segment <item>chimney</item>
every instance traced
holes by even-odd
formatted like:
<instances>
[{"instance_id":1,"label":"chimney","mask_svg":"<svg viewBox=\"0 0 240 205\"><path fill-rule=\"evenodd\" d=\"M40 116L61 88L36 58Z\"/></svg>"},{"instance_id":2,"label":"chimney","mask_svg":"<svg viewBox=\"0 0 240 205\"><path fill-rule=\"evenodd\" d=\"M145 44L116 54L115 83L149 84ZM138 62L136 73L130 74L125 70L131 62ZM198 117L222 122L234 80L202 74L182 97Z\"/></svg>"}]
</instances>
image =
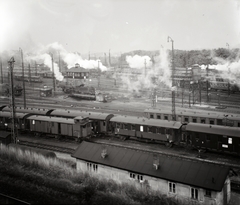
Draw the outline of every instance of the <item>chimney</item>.
<instances>
[{"instance_id":1,"label":"chimney","mask_svg":"<svg viewBox=\"0 0 240 205\"><path fill-rule=\"evenodd\" d=\"M157 155L153 155L153 166L157 171L159 168L159 157Z\"/></svg>"},{"instance_id":2,"label":"chimney","mask_svg":"<svg viewBox=\"0 0 240 205\"><path fill-rule=\"evenodd\" d=\"M104 146L102 147L101 156L103 159L107 157L108 153L107 155L107 150L106 146Z\"/></svg>"}]
</instances>

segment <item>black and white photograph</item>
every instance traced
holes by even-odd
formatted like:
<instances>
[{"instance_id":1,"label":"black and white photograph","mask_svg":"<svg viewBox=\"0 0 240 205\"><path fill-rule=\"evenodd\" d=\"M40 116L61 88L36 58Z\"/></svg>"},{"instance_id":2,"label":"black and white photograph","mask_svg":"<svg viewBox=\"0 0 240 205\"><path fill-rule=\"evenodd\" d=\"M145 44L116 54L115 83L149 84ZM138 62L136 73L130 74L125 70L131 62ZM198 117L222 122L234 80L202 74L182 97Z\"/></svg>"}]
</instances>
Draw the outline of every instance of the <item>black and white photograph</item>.
<instances>
[{"instance_id":1,"label":"black and white photograph","mask_svg":"<svg viewBox=\"0 0 240 205\"><path fill-rule=\"evenodd\" d=\"M0 204L32 205L36 204L89 205L240 205L240 0L0 0Z\"/></svg>"}]
</instances>

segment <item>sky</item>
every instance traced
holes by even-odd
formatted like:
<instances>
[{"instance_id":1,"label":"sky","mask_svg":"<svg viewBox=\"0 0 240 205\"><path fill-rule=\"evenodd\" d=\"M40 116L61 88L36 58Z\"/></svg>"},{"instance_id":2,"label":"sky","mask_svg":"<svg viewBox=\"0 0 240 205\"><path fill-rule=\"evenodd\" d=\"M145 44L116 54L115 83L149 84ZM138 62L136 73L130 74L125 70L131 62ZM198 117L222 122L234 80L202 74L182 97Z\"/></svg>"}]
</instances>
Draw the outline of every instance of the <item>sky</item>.
<instances>
[{"instance_id":1,"label":"sky","mask_svg":"<svg viewBox=\"0 0 240 205\"><path fill-rule=\"evenodd\" d=\"M127 52L135 50L158 50L163 47L171 50L171 43L167 42L168 36L173 40L175 49L187 50L202 49L226 48L228 44L230 48L240 47L240 0L0 0L0 52L6 50L18 50L20 46L24 51L30 51L47 45L56 42L60 44L69 52L89 53L100 52Z\"/></svg>"}]
</instances>

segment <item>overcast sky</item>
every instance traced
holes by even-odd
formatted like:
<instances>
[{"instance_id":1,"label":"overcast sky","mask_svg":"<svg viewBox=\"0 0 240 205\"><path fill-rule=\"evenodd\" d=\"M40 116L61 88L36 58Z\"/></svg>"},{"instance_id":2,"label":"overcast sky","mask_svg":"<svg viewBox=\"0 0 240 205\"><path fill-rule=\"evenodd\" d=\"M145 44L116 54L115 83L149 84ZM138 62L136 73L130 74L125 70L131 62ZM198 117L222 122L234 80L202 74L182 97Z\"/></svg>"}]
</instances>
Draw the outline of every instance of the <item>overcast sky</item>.
<instances>
[{"instance_id":1,"label":"overcast sky","mask_svg":"<svg viewBox=\"0 0 240 205\"><path fill-rule=\"evenodd\" d=\"M67 51L72 52L77 51L81 53L96 52L108 52L110 48L112 52L126 52L139 49L146 50L159 50L161 46L171 49L171 43L166 42L169 35L174 41L174 49L190 50L195 49L226 48L228 43L231 48L236 47L240 47L240 1L236 0L0 0L0 51L21 48L27 50L42 46L56 42L62 44Z\"/></svg>"}]
</instances>

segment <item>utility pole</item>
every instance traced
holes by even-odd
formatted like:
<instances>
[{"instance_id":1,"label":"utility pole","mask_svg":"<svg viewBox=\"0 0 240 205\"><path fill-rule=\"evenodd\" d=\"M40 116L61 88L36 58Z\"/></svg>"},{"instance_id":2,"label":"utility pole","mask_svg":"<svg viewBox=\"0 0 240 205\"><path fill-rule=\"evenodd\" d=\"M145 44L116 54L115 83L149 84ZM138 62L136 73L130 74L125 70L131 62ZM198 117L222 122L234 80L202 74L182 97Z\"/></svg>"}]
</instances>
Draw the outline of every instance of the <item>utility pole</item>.
<instances>
[{"instance_id":1,"label":"utility pole","mask_svg":"<svg viewBox=\"0 0 240 205\"><path fill-rule=\"evenodd\" d=\"M35 60L35 74L37 77L37 64Z\"/></svg>"},{"instance_id":2,"label":"utility pole","mask_svg":"<svg viewBox=\"0 0 240 205\"><path fill-rule=\"evenodd\" d=\"M53 97L55 94L55 82L54 69L54 64L53 55L54 54L50 53L52 62L52 73L53 87Z\"/></svg>"},{"instance_id":3,"label":"utility pole","mask_svg":"<svg viewBox=\"0 0 240 205\"><path fill-rule=\"evenodd\" d=\"M15 99L14 92L13 75L13 71L14 63L15 61L13 57L8 61L9 64L10 82L11 87L10 91L11 89L10 96L11 94L10 103L10 108L12 116L12 125L11 130L12 142L16 144L17 142L18 137L17 128L16 118L15 107Z\"/></svg>"},{"instance_id":4,"label":"utility pole","mask_svg":"<svg viewBox=\"0 0 240 205\"><path fill-rule=\"evenodd\" d=\"M206 78L207 76L206 83L207 97L207 102L209 102L209 86L208 77L209 67L208 66L210 65L207 65L206 70Z\"/></svg>"},{"instance_id":5,"label":"utility pole","mask_svg":"<svg viewBox=\"0 0 240 205\"><path fill-rule=\"evenodd\" d=\"M2 59L0 59L1 63L1 82L3 85L3 76L2 63Z\"/></svg>"},{"instance_id":6,"label":"utility pole","mask_svg":"<svg viewBox=\"0 0 240 205\"><path fill-rule=\"evenodd\" d=\"M92 59L90 57L90 53L89 51L88 60Z\"/></svg>"},{"instance_id":7,"label":"utility pole","mask_svg":"<svg viewBox=\"0 0 240 205\"><path fill-rule=\"evenodd\" d=\"M176 117L175 104L175 84L174 80L175 72L174 57L174 42L172 38L168 36L168 42L171 41L172 45L172 120L175 121L176 121Z\"/></svg>"},{"instance_id":8,"label":"utility pole","mask_svg":"<svg viewBox=\"0 0 240 205\"><path fill-rule=\"evenodd\" d=\"M23 84L23 92L24 104L24 108L26 108L26 92L25 88L24 73L24 65L23 56L23 52L21 48L19 48L21 56L22 64L22 70Z\"/></svg>"},{"instance_id":9,"label":"utility pole","mask_svg":"<svg viewBox=\"0 0 240 205\"><path fill-rule=\"evenodd\" d=\"M230 83L228 78L228 97L230 94ZM228 74L230 74L230 67L228 65ZM227 42L226 45L228 48L228 53L229 51L229 44Z\"/></svg>"},{"instance_id":10,"label":"utility pole","mask_svg":"<svg viewBox=\"0 0 240 205\"><path fill-rule=\"evenodd\" d=\"M109 49L109 67L111 67L111 61L110 50L112 49Z\"/></svg>"},{"instance_id":11,"label":"utility pole","mask_svg":"<svg viewBox=\"0 0 240 205\"><path fill-rule=\"evenodd\" d=\"M32 80L31 79L31 72L30 63L28 64L29 72L29 83L30 85Z\"/></svg>"}]
</instances>

